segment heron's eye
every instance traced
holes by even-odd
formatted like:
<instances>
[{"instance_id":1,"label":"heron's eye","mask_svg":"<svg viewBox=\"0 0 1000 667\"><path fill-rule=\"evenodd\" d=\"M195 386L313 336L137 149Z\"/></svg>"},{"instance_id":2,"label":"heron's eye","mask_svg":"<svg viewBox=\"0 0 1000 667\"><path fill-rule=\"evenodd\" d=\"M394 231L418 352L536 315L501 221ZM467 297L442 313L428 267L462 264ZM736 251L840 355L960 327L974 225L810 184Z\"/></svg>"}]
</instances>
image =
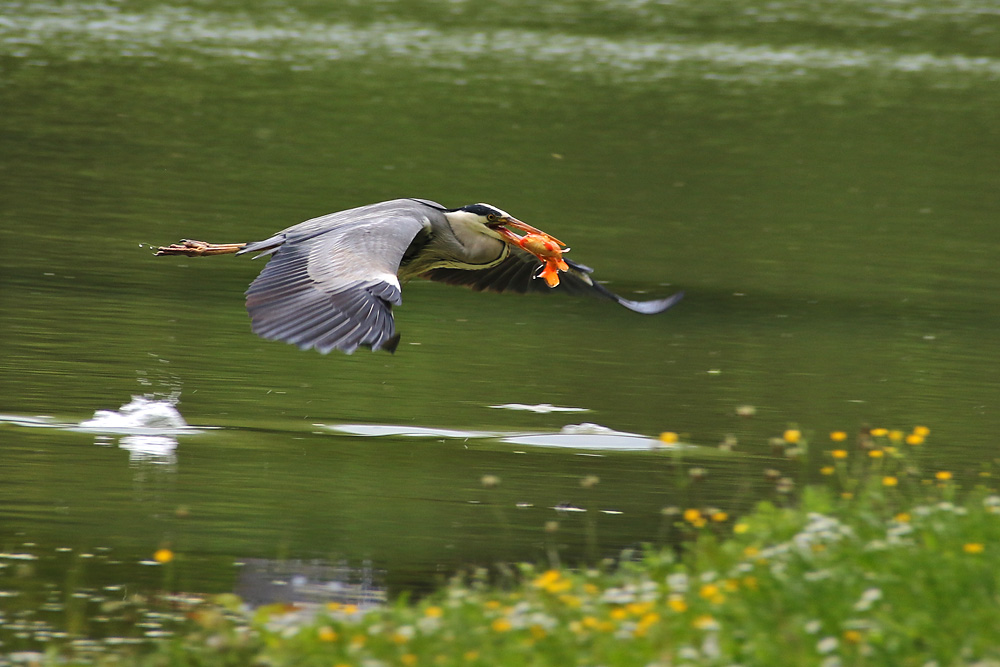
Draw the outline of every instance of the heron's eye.
<instances>
[{"instance_id":1,"label":"heron's eye","mask_svg":"<svg viewBox=\"0 0 1000 667\"><path fill-rule=\"evenodd\" d=\"M493 222L497 221L498 217L497 215L492 213L487 213L486 217L488 221Z\"/></svg>"}]
</instances>

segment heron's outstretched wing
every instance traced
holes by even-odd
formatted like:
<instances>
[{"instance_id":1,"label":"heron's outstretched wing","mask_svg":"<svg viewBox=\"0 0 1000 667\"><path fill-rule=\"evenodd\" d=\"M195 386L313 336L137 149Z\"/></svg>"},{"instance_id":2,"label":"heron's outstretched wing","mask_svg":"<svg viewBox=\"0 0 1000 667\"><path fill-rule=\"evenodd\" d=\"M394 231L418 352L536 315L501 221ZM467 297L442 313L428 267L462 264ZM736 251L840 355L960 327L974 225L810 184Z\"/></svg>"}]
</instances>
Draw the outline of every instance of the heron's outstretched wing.
<instances>
[{"instance_id":1,"label":"heron's outstretched wing","mask_svg":"<svg viewBox=\"0 0 1000 667\"><path fill-rule=\"evenodd\" d=\"M522 293L533 291L545 292L558 291L575 295L595 295L612 300L633 311L644 314L656 314L666 310L683 298L683 291L666 298L647 301L635 301L626 299L612 292L593 280L590 275L593 269L563 257L569 267L568 271L559 273L560 283L556 288L549 288L544 280L534 278L543 264L535 257L517 247L511 247L510 257L490 269L472 270L446 268L434 269L426 273L425 277L450 284L468 286L477 291L493 291L497 292L512 291Z\"/></svg>"},{"instance_id":2,"label":"heron's outstretched wing","mask_svg":"<svg viewBox=\"0 0 1000 667\"><path fill-rule=\"evenodd\" d=\"M339 212L306 221L262 241L248 244L240 253L259 252L272 257L247 290L246 305L251 318L253 331L264 338L292 343L303 349L314 348L324 354L336 348L350 354L360 346L393 351L398 343L390 307L401 303L400 285L396 273L404 253L414 238L424 230L430 208L412 200L396 200Z\"/></svg>"}]
</instances>

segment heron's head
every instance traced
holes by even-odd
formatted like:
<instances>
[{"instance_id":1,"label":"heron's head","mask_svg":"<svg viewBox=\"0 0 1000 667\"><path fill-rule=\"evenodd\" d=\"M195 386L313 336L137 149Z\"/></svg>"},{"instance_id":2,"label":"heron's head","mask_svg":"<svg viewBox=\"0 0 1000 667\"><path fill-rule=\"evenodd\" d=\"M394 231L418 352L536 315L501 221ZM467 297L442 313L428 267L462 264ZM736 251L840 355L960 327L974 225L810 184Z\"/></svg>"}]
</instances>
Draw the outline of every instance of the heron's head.
<instances>
[{"instance_id":1,"label":"heron's head","mask_svg":"<svg viewBox=\"0 0 1000 667\"><path fill-rule=\"evenodd\" d=\"M521 221L502 210L489 204L478 203L451 210L446 213L451 219L460 219L471 226L480 226L478 230L487 235L508 242L516 243L521 239L508 226L530 233L541 233L539 230Z\"/></svg>"}]
</instances>

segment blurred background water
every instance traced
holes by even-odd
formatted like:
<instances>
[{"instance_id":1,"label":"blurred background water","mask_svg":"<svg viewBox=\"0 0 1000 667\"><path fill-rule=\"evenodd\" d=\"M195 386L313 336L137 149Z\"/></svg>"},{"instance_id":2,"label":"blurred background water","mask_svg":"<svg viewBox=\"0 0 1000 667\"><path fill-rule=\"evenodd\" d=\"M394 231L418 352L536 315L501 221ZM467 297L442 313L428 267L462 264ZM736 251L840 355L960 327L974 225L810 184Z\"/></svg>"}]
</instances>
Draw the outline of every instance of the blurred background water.
<instances>
[{"instance_id":1,"label":"blurred background water","mask_svg":"<svg viewBox=\"0 0 1000 667\"><path fill-rule=\"evenodd\" d=\"M548 558L554 550L570 563L669 538L664 506L717 507L734 514L773 491L761 470L788 466L769 457L768 438L797 423L812 440L806 471L820 466L831 429L930 426L926 455L931 464L970 474L997 455L1000 208L1000 7L988 0L656 2L597 1L161 2L0 2L0 414L0 550L40 557L33 579L65 586L64 555L103 549L134 565L165 544L179 554L176 586L188 591L233 590L242 561L342 562L380 576L391 591L423 587L462 565ZM665 315L644 318L605 302L548 296L487 295L427 282L407 285L395 318L403 339L397 354L316 355L251 335L241 295L262 264L240 258L153 258L148 247L188 237L223 242L256 240L311 216L406 195L456 206L485 200L561 238L617 292L637 298L686 290L686 300ZM582 439L559 448L463 433L550 434L583 421L646 437L673 430L702 448L683 451L595 449ZM68 428L129 403L135 394L172 407L197 433L157 423L148 431ZM345 424L449 429L460 434L359 436L328 428ZM107 586L142 581L142 566L90 573ZM491 408L512 403L582 408L587 412L534 412ZM739 442L733 454L713 449L730 434ZM691 484L691 465L708 473Z\"/></svg>"}]
</instances>

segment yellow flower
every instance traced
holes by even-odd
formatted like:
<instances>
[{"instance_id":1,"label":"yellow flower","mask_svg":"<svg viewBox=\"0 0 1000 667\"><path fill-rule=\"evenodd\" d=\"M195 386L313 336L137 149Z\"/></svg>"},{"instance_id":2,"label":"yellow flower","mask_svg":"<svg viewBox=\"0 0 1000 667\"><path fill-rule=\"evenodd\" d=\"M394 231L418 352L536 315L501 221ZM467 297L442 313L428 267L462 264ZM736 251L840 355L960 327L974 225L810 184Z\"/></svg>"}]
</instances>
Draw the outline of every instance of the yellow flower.
<instances>
[{"instance_id":1,"label":"yellow flower","mask_svg":"<svg viewBox=\"0 0 1000 667\"><path fill-rule=\"evenodd\" d=\"M915 433L910 433L912 434L907 435L905 439L906 444L913 446L917 446L923 444L925 438L922 436Z\"/></svg>"},{"instance_id":2,"label":"yellow flower","mask_svg":"<svg viewBox=\"0 0 1000 667\"><path fill-rule=\"evenodd\" d=\"M713 584L704 584L699 591L699 595L703 598L714 604L720 604L725 601L725 597L722 593L717 585Z\"/></svg>"},{"instance_id":3,"label":"yellow flower","mask_svg":"<svg viewBox=\"0 0 1000 667\"><path fill-rule=\"evenodd\" d=\"M940 481L947 481L951 480L953 476L951 472L947 471L939 471L935 474L935 478Z\"/></svg>"},{"instance_id":4,"label":"yellow flower","mask_svg":"<svg viewBox=\"0 0 1000 667\"><path fill-rule=\"evenodd\" d=\"M870 434L874 437L883 437L888 434L888 430L885 428L874 428L870 430Z\"/></svg>"},{"instance_id":5,"label":"yellow flower","mask_svg":"<svg viewBox=\"0 0 1000 667\"><path fill-rule=\"evenodd\" d=\"M723 522L727 521L729 517L727 513L723 511L717 511L711 514L711 519L716 522Z\"/></svg>"},{"instance_id":6,"label":"yellow flower","mask_svg":"<svg viewBox=\"0 0 1000 667\"><path fill-rule=\"evenodd\" d=\"M963 545L963 551L968 554L980 554L984 552L985 547L983 543L967 543Z\"/></svg>"},{"instance_id":7,"label":"yellow flower","mask_svg":"<svg viewBox=\"0 0 1000 667\"><path fill-rule=\"evenodd\" d=\"M898 479L894 476L884 476L882 479L883 486L890 487L896 487L898 484Z\"/></svg>"},{"instance_id":8,"label":"yellow flower","mask_svg":"<svg viewBox=\"0 0 1000 667\"><path fill-rule=\"evenodd\" d=\"M511 630L511 623L505 618L499 618L492 621L491 627L495 632L502 633Z\"/></svg>"},{"instance_id":9,"label":"yellow flower","mask_svg":"<svg viewBox=\"0 0 1000 667\"><path fill-rule=\"evenodd\" d=\"M843 632L843 637L845 641L852 644L856 644L861 642L862 636L860 632L852 629L853 630L847 630Z\"/></svg>"},{"instance_id":10,"label":"yellow flower","mask_svg":"<svg viewBox=\"0 0 1000 667\"><path fill-rule=\"evenodd\" d=\"M437 606L431 606L426 608L424 613L427 617L434 618L439 618L443 615L443 611L441 607Z\"/></svg>"},{"instance_id":11,"label":"yellow flower","mask_svg":"<svg viewBox=\"0 0 1000 667\"><path fill-rule=\"evenodd\" d=\"M724 589L728 592L734 592L738 591L739 587L739 581L735 579L726 579L723 583Z\"/></svg>"},{"instance_id":12,"label":"yellow flower","mask_svg":"<svg viewBox=\"0 0 1000 667\"><path fill-rule=\"evenodd\" d=\"M743 585L748 589L754 591L758 590L759 586L759 582L757 578L751 575L746 575L742 580Z\"/></svg>"},{"instance_id":13,"label":"yellow flower","mask_svg":"<svg viewBox=\"0 0 1000 667\"><path fill-rule=\"evenodd\" d=\"M592 583L588 582L583 585L584 592L590 595L596 595L600 591L599 587Z\"/></svg>"},{"instance_id":14,"label":"yellow flower","mask_svg":"<svg viewBox=\"0 0 1000 667\"><path fill-rule=\"evenodd\" d=\"M846 500L850 500L854 498L854 496L853 492L848 492L846 491L841 493L841 498Z\"/></svg>"},{"instance_id":15,"label":"yellow flower","mask_svg":"<svg viewBox=\"0 0 1000 667\"><path fill-rule=\"evenodd\" d=\"M820 474L828 476L834 474L835 470L834 466L823 466L820 470Z\"/></svg>"},{"instance_id":16,"label":"yellow flower","mask_svg":"<svg viewBox=\"0 0 1000 667\"><path fill-rule=\"evenodd\" d=\"M627 611L623 608L619 607L618 608L612 609L609 615L613 620L620 621L625 619L628 615Z\"/></svg>"},{"instance_id":17,"label":"yellow flower","mask_svg":"<svg viewBox=\"0 0 1000 667\"><path fill-rule=\"evenodd\" d=\"M648 602L634 602L626 605L625 609L630 614L636 616L640 616L648 612L652 608L652 603Z\"/></svg>"},{"instance_id":18,"label":"yellow flower","mask_svg":"<svg viewBox=\"0 0 1000 667\"><path fill-rule=\"evenodd\" d=\"M324 626L319 628L317 633L320 640L326 642L333 642L338 638L338 634L333 629L328 626Z\"/></svg>"},{"instance_id":19,"label":"yellow flower","mask_svg":"<svg viewBox=\"0 0 1000 667\"><path fill-rule=\"evenodd\" d=\"M161 548L156 551L153 556L154 559L157 563L164 564L171 562L174 558L174 553L169 549L165 548Z\"/></svg>"},{"instance_id":20,"label":"yellow flower","mask_svg":"<svg viewBox=\"0 0 1000 667\"><path fill-rule=\"evenodd\" d=\"M545 572L534 580L533 585L537 588L548 588L548 587L561 579L562 575L560 571L555 569L550 569Z\"/></svg>"},{"instance_id":21,"label":"yellow flower","mask_svg":"<svg viewBox=\"0 0 1000 667\"><path fill-rule=\"evenodd\" d=\"M844 442L847 438L847 433L843 431L834 431L830 433L830 439L835 442Z\"/></svg>"},{"instance_id":22,"label":"yellow flower","mask_svg":"<svg viewBox=\"0 0 1000 667\"><path fill-rule=\"evenodd\" d=\"M797 444L801 439L801 431L797 429L786 429L783 434L783 439L787 442L791 444Z\"/></svg>"},{"instance_id":23,"label":"yellow flower","mask_svg":"<svg viewBox=\"0 0 1000 667\"><path fill-rule=\"evenodd\" d=\"M543 626L536 624L530 625L529 631L534 639L539 640L543 639L547 635L546 631Z\"/></svg>"},{"instance_id":24,"label":"yellow flower","mask_svg":"<svg viewBox=\"0 0 1000 667\"><path fill-rule=\"evenodd\" d=\"M470 650L463 653L463 658L467 661L473 661L479 658L479 652L475 650Z\"/></svg>"},{"instance_id":25,"label":"yellow flower","mask_svg":"<svg viewBox=\"0 0 1000 667\"><path fill-rule=\"evenodd\" d=\"M593 616L586 616L581 620L582 624L585 628L594 629L599 628L600 624L599 620Z\"/></svg>"},{"instance_id":26,"label":"yellow flower","mask_svg":"<svg viewBox=\"0 0 1000 667\"><path fill-rule=\"evenodd\" d=\"M925 426L916 426L913 430L913 434L921 437L925 437L929 435L930 429Z\"/></svg>"},{"instance_id":27,"label":"yellow flower","mask_svg":"<svg viewBox=\"0 0 1000 667\"><path fill-rule=\"evenodd\" d=\"M661 433L659 437L660 441L666 444L674 444L678 442L679 438L678 434L675 432L667 431Z\"/></svg>"},{"instance_id":28,"label":"yellow flower","mask_svg":"<svg viewBox=\"0 0 1000 667\"><path fill-rule=\"evenodd\" d=\"M669 596L667 603L670 608L677 613L684 613L688 608L688 606L682 595L677 594L673 594Z\"/></svg>"},{"instance_id":29,"label":"yellow flower","mask_svg":"<svg viewBox=\"0 0 1000 667\"><path fill-rule=\"evenodd\" d=\"M909 523L911 519L911 515L906 512L899 512L894 518L897 522L902 523Z\"/></svg>"},{"instance_id":30,"label":"yellow flower","mask_svg":"<svg viewBox=\"0 0 1000 667\"><path fill-rule=\"evenodd\" d=\"M831 451L831 456L835 459L841 460L848 458L848 452L842 449L839 449Z\"/></svg>"},{"instance_id":31,"label":"yellow flower","mask_svg":"<svg viewBox=\"0 0 1000 667\"><path fill-rule=\"evenodd\" d=\"M352 604L347 604L342 607L343 614L352 615L359 611L359 606Z\"/></svg>"},{"instance_id":32,"label":"yellow flower","mask_svg":"<svg viewBox=\"0 0 1000 667\"><path fill-rule=\"evenodd\" d=\"M581 606L582 602L580 598L573 595L566 594L559 596L559 600L568 607L573 608L577 608Z\"/></svg>"},{"instance_id":33,"label":"yellow flower","mask_svg":"<svg viewBox=\"0 0 1000 667\"><path fill-rule=\"evenodd\" d=\"M494 610L498 609L503 605L497 600L490 600L485 603L485 607L490 610Z\"/></svg>"},{"instance_id":34,"label":"yellow flower","mask_svg":"<svg viewBox=\"0 0 1000 667\"><path fill-rule=\"evenodd\" d=\"M750 546L744 547L743 553L745 557L749 558L753 558L759 555L760 551L756 546Z\"/></svg>"},{"instance_id":35,"label":"yellow flower","mask_svg":"<svg viewBox=\"0 0 1000 667\"><path fill-rule=\"evenodd\" d=\"M894 442L899 442L903 440L904 436L903 432L899 430L891 430L888 434L889 439Z\"/></svg>"},{"instance_id":36,"label":"yellow flower","mask_svg":"<svg viewBox=\"0 0 1000 667\"><path fill-rule=\"evenodd\" d=\"M868 456L872 458L881 458L884 456L884 452L880 449L873 449L868 452Z\"/></svg>"},{"instance_id":37,"label":"yellow flower","mask_svg":"<svg viewBox=\"0 0 1000 667\"><path fill-rule=\"evenodd\" d=\"M712 616L707 614L703 614L694 619L691 625L697 629L707 630L718 629L718 624Z\"/></svg>"},{"instance_id":38,"label":"yellow flower","mask_svg":"<svg viewBox=\"0 0 1000 667\"><path fill-rule=\"evenodd\" d=\"M701 519L701 510L694 508L690 508L685 510L683 514L684 519L689 522L694 523Z\"/></svg>"},{"instance_id":39,"label":"yellow flower","mask_svg":"<svg viewBox=\"0 0 1000 667\"><path fill-rule=\"evenodd\" d=\"M401 655L401 661L404 666L411 667L417 664L417 656L411 653Z\"/></svg>"},{"instance_id":40,"label":"yellow flower","mask_svg":"<svg viewBox=\"0 0 1000 667\"><path fill-rule=\"evenodd\" d=\"M749 529L749 525L741 522L734 525L733 528L733 532L736 534L741 534L746 533Z\"/></svg>"}]
</instances>

